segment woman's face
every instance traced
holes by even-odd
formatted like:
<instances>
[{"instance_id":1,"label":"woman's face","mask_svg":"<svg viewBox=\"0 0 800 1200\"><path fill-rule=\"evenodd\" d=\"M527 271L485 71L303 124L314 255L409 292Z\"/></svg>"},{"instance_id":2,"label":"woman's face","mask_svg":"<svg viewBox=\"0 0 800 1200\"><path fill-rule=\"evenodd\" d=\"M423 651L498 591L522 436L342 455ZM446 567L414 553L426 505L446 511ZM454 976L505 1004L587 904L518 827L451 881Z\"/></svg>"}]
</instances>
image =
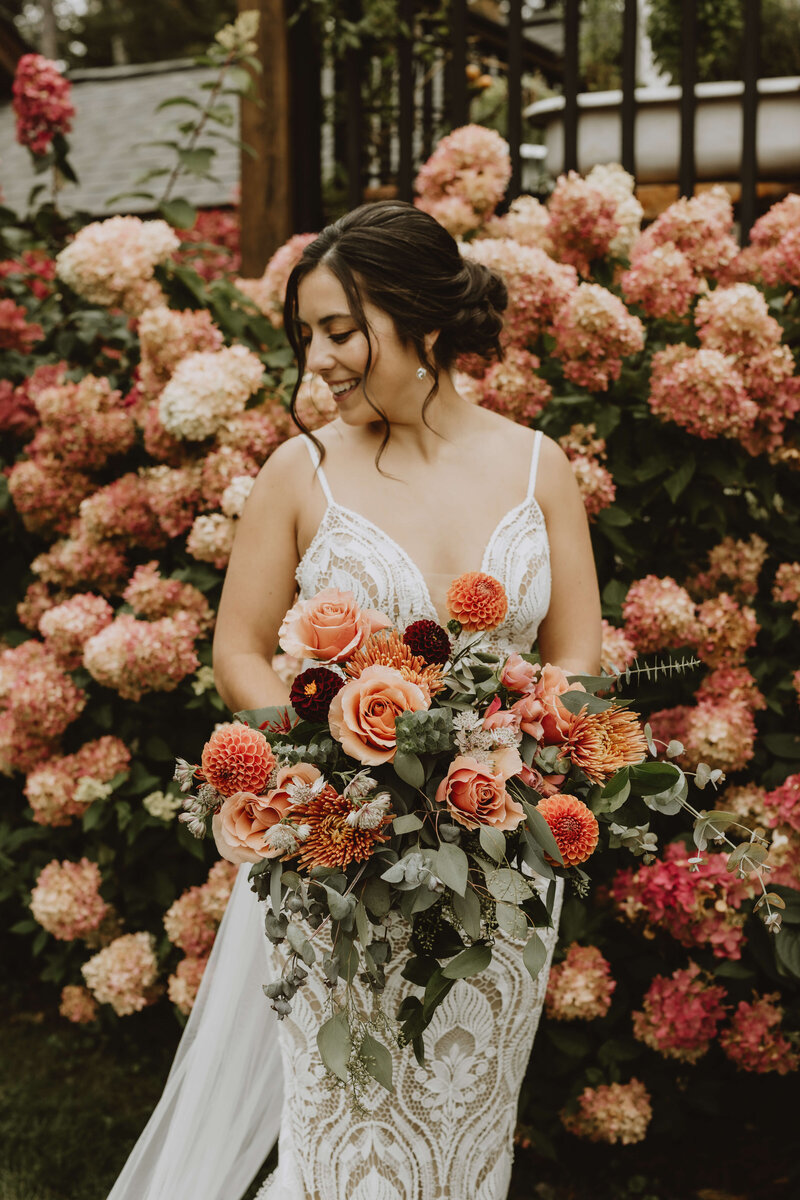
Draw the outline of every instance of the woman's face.
<instances>
[{"instance_id":1,"label":"woman's face","mask_svg":"<svg viewBox=\"0 0 800 1200\"><path fill-rule=\"evenodd\" d=\"M417 378L420 361L412 345L404 346L400 340L391 317L362 299L363 310L371 333L372 362L367 380L368 342L350 313L345 292L337 277L325 266L318 266L305 277L298 286L298 319L306 350L306 369L321 376L330 388L342 420L351 425L369 424L380 419L365 397L365 381L370 399L395 424L419 418L422 403L430 387L430 378Z\"/></svg>"}]
</instances>

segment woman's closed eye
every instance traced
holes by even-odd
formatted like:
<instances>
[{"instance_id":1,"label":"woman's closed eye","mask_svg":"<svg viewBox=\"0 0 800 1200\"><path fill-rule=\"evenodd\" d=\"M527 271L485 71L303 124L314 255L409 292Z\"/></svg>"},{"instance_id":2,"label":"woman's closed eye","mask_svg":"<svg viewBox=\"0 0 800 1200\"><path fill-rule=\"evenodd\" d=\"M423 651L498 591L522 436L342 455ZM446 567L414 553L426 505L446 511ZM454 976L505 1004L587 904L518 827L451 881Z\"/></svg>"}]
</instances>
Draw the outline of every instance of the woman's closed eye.
<instances>
[{"instance_id":1,"label":"woman's closed eye","mask_svg":"<svg viewBox=\"0 0 800 1200\"><path fill-rule=\"evenodd\" d=\"M349 330L345 332L333 334L329 335L333 342L337 344L343 344L352 336L355 330Z\"/></svg>"}]
</instances>

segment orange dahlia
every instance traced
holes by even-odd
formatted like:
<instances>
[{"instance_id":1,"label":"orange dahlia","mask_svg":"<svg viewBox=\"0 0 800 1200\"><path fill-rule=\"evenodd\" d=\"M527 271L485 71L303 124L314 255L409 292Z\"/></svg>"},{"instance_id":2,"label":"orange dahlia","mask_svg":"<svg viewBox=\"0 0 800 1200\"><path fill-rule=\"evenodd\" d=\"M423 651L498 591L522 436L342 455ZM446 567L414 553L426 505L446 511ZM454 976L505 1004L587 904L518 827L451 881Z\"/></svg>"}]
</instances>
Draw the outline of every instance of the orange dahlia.
<instances>
[{"instance_id":1,"label":"orange dahlia","mask_svg":"<svg viewBox=\"0 0 800 1200\"><path fill-rule=\"evenodd\" d=\"M377 665L389 666L398 670L404 678L422 688L432 698L442 689L441 668L438 664L427 664L422 656L415 654L393 628L373 633L366 641L348 660L344 667L345 673L351 678L358 678L366 667Z\"/></svg>"},{"instance_id":2,"label":"orange dahlia","mask_svg":"<svg viewBox=\"0 0 800 1200\"><path fill-rule=\"evenodd\" d=\"M614 706L597 713L583 712L575 717L571 723L562 751L593 783L602 784L624 766L642 762L647 756L647 745L644 733L636 714L624 708Z\"/></svg>"},{"instance_id":3,"label":"orange dahlia","mask_svg":"<svg viewBox=\"0 0 800 1200\"><path fill-rule=\"evenodd\" d=\"M382 815L374 829L348 824L346 817L355 811L353 802L337 793L331 785L326 785L321 791L309 799L292 805L287 816L295 826L307 826L310 830L301 845L297 857L298 864L310 870L318 866L344 868L352 862L360 862L370 857L375 845L389 840L389 835L382 832L395 816L390 810Z\"/></svg>"},{"instance_id":4,"label":"orange dahlia","mask_svg":"<svg viewBox=\"0 0 800 1200\"><path fill-rule=\"evenodd\" d=\"M540 801L536 807L550 827L563 859L565 866L575 866L587 860L595 849L599 838L599 827L594 815L583 802L571 795L557 793Z\"/></svg>"},{"instance_id":5,"label":"orange dahlia","mask_svg":"<svg viewBox=\"0 0 800 1200\"><path fill-rule=\"evenodd\" d=\"M259 795L263 792L276 762L272 749L261 732L239 723L227 723L216 729L203 749L201 764L206 780L225 797L231 796L238 792L247 792Z\"/></svg>"},{"instance_id":6,"label":"orange dahlia","mask_svg":"<svg viewBox=\"0 0 800 1200\"><path fill-rule=\"evenodd\" d=\"M508 610L507 596L501 583L492 576L482 572L467 572L453 581L447 594L446 602L451 616L460 623L465 631L485 631L493 629L500 625L505 618Z\"/></svg>"}]
</instances>

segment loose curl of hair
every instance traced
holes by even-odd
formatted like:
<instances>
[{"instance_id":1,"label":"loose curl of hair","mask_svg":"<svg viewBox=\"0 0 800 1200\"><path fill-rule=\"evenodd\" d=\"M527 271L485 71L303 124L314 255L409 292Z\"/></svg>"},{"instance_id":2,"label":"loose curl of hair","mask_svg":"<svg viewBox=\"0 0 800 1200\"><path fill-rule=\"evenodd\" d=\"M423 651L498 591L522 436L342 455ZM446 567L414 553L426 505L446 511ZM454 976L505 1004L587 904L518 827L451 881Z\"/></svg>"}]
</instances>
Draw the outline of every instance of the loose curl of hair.
<instances>
[{"instance_id":1,"label":"loose curl of hair","mask_svg":"<svg viewBox=\"0 0 800 1200\"><path fill-rule=\"evenodd\" d=\"M298 316L298 288L305 276L323 264L342 285L354 323L367 339L368 350L364 390L366 398L383 425L383 437L375 459L378 468L391 430L386 415L368 395L366 385L373 362L370 330L363 306L364 299L390 316L402 345L412 345L433 382L423 404L422 417L426 424L426 411L438 391L440 371L448 371L459 354L470 353L489 359L503 358L500 336L508 295L504 281L486 266L462 257L455 239L431 216L405 201L384 201L362 205L326 228L304 250L288 281L284 309L284 327L298 363L298 378L291 400L291 414L299 428L311 438L324 458L325 449L297 415L296 401L305 371L306 356ZM435 331L439 333L430 353L426 349L425 336Z\"/></svg>"}]
</instances>

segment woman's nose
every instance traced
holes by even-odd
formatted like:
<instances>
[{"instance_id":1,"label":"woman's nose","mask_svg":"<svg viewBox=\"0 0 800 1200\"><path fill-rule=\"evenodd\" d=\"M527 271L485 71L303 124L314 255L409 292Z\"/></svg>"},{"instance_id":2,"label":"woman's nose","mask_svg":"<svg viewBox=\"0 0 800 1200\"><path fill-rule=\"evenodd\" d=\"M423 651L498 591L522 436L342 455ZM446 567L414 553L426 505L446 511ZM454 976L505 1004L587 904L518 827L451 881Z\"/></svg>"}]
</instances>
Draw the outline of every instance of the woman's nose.
<instances>
[{"instance_id":1,"label":"woman's nose","mask_svg":"<svg viewBox=\"0 0 800 1200\"><path fill-rule=\"evenodd\" d=\"M306 353L306 369L314 373L321 373L330 368L334 365L334 357L328 339L312 335L311 339L307 346Z\"/></svg>"}]
</instances>

